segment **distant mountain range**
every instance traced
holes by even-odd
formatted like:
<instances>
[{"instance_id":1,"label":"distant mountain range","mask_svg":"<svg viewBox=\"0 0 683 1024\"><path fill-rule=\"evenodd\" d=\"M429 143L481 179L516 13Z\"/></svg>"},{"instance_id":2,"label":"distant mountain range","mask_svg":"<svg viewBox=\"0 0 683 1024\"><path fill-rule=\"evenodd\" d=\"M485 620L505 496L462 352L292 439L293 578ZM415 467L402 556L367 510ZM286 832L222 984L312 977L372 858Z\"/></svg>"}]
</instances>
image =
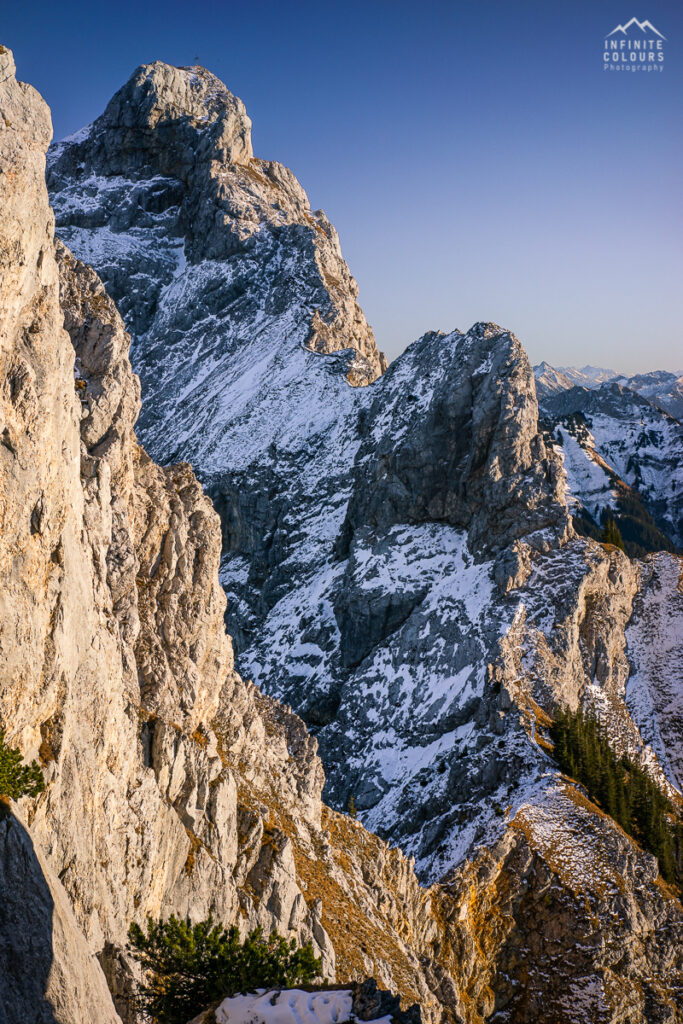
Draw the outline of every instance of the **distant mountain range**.
<instances>
[{"instance_id":1,"label":"distant mountain range","mask_svg":"<svg viewBox=\"0 0 683 1024\"><path fill-rule=\"evenodd\" d=\"M587 365L581 368L571 367L554 367L545 361L533 367L539 401L575 386L594 389L609 381L616 382L646 398L661 409L678 419L683 418L683 371L656 370L646 373L631 375L623 375L614 370Z\"/></svg>"}]
</instances>

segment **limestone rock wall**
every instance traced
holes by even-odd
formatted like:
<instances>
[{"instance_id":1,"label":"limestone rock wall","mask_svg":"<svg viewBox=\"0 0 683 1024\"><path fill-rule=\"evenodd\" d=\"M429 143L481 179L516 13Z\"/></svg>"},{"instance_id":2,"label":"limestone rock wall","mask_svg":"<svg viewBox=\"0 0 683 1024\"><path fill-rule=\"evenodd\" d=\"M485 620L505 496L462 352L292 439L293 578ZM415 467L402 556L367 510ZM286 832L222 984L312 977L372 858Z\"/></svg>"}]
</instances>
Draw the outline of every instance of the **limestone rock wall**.
<instances>
[{"instance_id":1,"label":"limestone rock wall","mask_svg":"<svg viewBox=\"0 0 683 1024\"><path fill-rule=\"evenodd\" d=\"M10 54L3 50L2 114L3 208L1 250L7 271L2 277L2 443L0 457L2 595L0 599L0 719L27 757L40 757L47 782L46 792L24 808L31 835L59 883L52 900L69 898L91 952L101 954L109 975L131 920L176 912L278 928L304 941L311 937L324 957L326 974L334 976L334 953L320 921L320 908L302 898L286 855L278 850L252 879L250 903L245 906L240 887L260 857L257 812L249 836L238 829L244 813L221 743L244 770L276 779L279 799L296 807L314 825L320 814L321 769L312 741L286 720L269 736L253 690L234 673L231 646L222 626L225 599L218 582L220 532L215 514L187 465L160 469L139 448L132 430L139 408L139 385L128 363L128 339L114 305L95 274L53 243L53 222L42 175L51 122L45 105L32 89L14 81ZM85 987L102 991L98 964L92 957ZM54 1009L66 1021L74 1009L68 1000Z\"/></svg>"}]
</instances>

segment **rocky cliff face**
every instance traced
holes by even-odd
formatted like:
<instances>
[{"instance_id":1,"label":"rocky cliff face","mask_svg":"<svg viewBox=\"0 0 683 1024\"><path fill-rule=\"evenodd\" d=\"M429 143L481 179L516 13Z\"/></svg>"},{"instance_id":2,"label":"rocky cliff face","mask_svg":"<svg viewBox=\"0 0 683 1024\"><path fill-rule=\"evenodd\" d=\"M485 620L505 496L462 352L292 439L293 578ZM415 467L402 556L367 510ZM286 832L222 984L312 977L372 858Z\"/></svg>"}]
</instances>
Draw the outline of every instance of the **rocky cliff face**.
<instances>
[{"instance_id":1,"label":"rocky cliff face","mask_svg":"<svg viewBox=\"0 0 683 1024\"><path fill-rule=\"evenodd\" d=\"M1 182L9 213L0 224L3 384L0 563L8 583L0 611L0 715L26 756L41 756L49 786L2 821L5 877L28 887L32 919L43 922L40 955L26 952L15 902L0 920L0 957L39 965L39 984L8 992L11 1021L27 1020L39 995L59 1024L117 1020L103 978L127 1020L131 975L123 948L128 921L176 911L311 937L340 981L372 975L422 1006L428 1021L676 1021L681 1019L683 911L649 857L557 770L548 755L547 724L558 705L595 707L617 746L644 764L664 789L676 783L679 733L658 727L670 696L645 638L679 628L677 558L662 554L649 573L620 553L573 535L565 502L560 459L539 433L531 370L517 339L493 325L423 338L369 388L381 367L329 225L292 199L297 189L283 168L251 164L245 111L207 72L154 65L139 71L94 126L56 149L51 176L63 239L106 277L135 333L134 356L143 376L144 438L165 462L180 450L199 467L222 515L224 579L242 670L298 708L316 729L330 773L329 794L340 807L354 794L365 820L418 857L422 886L404 854L320 800L323 770L303 721L235 673L217 573L222 541L217 518L187 464L160 467L139 448L132 429L140 402L122 321L96 274L54 241L42 173L50 120L39 96L14 80L10 56L2 54ZM206 250L194 226L206 211L216 231ZM646 595L663 593L657 615Z\"/></svg>"},{"instance_id":2,"label":"rocky cliff face","mask_svg":"<svg viewBox=\"0 0 683 1024\"><path fill-rule=\"evenodd\" d=\"M517 338L493 324L477 324L465 335L427 335L414 344L373 391L373 401L367 409L362 442L357 453L353 493L343 529L348 544L357 530L385 531L398 523L439 522L467 530L469 547L475 554L498 553L517 540L547 531L542 547L568 536L568 517L563 500L558 459L546 449L537 427L538 412L534 397L530 365Z\"/></svg>"},{"instance_id":3,"label":"rocky cliff face","mask_svg":"<svg viewBox=\"0 0 683 1024\"><path fill-rule=\"evenodd\" d=\"M258 693L234 672L231 645L223 626L225 598L217 580L221 533L216 516L188 466L157 467L137 444L132 428L139 410L139 386L128 361L128 339L117 311L95 273L53 240L53 221L42 176L51 123L46 106L31 88L15 81L11 54L3 49L2 116L2 323L2 443L0 457L2 595L0 609L0 718L26 757L40 757L48 786L43 795L7 812L1 824L4 898L0 944L4 1020L117 1021L107 980L123 1018L128 1018L131 971L124 952L128 922L175 912L201 918L210 912L245 929L256 924L314 942L333 978L336 955L321 919L320 879L299 874L294 855L325 865L330 849L321 820L322 773L315 744L296 717ZM391 917L360 872L337 870L340 905L363 898L379 932L394 930ZM413 990L429 998L416 955L398 938L391 944ZM406 864L392 914L407 913L417 887Z\"/></svg>"}]
</instances>

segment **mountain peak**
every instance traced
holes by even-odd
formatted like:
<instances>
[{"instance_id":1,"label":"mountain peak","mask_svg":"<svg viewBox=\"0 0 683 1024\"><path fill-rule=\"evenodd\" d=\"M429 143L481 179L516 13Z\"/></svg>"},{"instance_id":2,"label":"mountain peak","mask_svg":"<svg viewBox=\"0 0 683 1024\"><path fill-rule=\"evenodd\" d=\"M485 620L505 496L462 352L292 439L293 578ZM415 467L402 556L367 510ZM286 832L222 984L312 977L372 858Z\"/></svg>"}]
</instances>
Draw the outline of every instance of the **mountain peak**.
<instances>
[{"instance_id":1,"label":"mountain peak","mask_svg":"<svg viewBox=\"0 0 683 1024\"><path fill-rule=\"evenodd\" d=\"M2 72L3 80L7 79L8 80L16 74L16 67L12 50L0 44L0 72Z\"/></svg>"},{"instance_id":2,"label":"mountain peak","mask_svg":"<svg viewBox=\"0 0 683 1024\"><path fill-rule=\"evenodd\" d=\"M590 364L586 364L578 370L580 372L597 380L604 380L615 377L617 376L617 372L613 369L601 367L597 367Z\"/></svg>"},{"instance_id":3,"label":"mountain peak","mask_svg":"<svg viewBox=\"0 0 683 1024\"><path fill-rule=\"evenodd\" d=\"M275 162L255 159L251 142L251 123L243 103L214 75L200 66L176 67L159 61L138 67L93 124L52 147L48 161L48 185L52 192L59 232L71 249L99 269L134 337L161 328L166 345L176 300L180 300L185 272L203 313L195 326L199 333L191 349L212 360L219 351L227 372L236 371L235 356L253 343L262 355L281 351L285 340L294 362L303 346L321 353L355 349L357 356L346 378L359 385L375 379L387 367L357 301L358 289L342 257L338 235L321 210L313 211L304 190L290 170ZM112 262L94 233L107 224L109 241L134 227L141 244L131 249L125 245ZM195 374L194 357L186 347L189 324L170 332L184 351L176 367ZM256 248L260 273L253 273ZM245 330L246 309L253 329Z\"/></svg>"},{"instance_id":4,"label":"mountain peak","mask_svg":"<svg viewBox=\"0 0 683 1024\"><path fill-rule=\"evenodd\" d=\"M197 144L196 133L209 134L213 143L210 149L223 151L214 157L226 163L248 163L253 156L251 141L251 122L242 101L231 93L217 77L201 66L177 67L158 61L137 68L126 84L113 96L99 122L109 130L117 132L125 148L143 141L139 134L155 129L162 134L166 149L179 146L182 150L192 143Z\"/></svg>"},{"instance_id":5,"label":"mountain peak","mask_svg":"<svg viewBox=\"0 0 683 1024\"><path fill-rule=\"evenodd\" d=\"M217 162L223 165L248 165L254 156L251 140L251 122L242 101L231 93L217 77L202 67L177 67L157 61L137 68L125 84L114 95L101 116L90 125L52 147L48 160L49 167L57 169L58 175L73 175L80 165L88 164L93 172L102 178L116 174L134 181L159 174L177 179L187 184L194 175L205 178L212 163Z\"/></svg>"},{"instance_id":6,"label":"mountain peak","mask_svg":"<svg viewBox=\"0 0 683 1024\"><path fill-rule=\"evenodd\" d=\"M226 112L233 113L243 122L246 131L250 131L251 123L247 117L244 103L228 90L224 83L213 73L198 65L178 67L159 61L139 66L124 85L111 99L103 116L108 122L119 121L130 123L129 110L138 124L152 127L162 121L180 117L188 117L193 123L206 126L225 116Z\"/></svg>"},{"instance_id":7,"label":"mountain peak","mask_svg":"<svg viewBox=\"0 0 683 1024\"><path fill-rule=\"evenodd\" d=\"M476 339L489 340L498 337L507 335L512 333L494 322L480 321L474 323L467 333L468 336Z\"/></svg>"}]
</instances>

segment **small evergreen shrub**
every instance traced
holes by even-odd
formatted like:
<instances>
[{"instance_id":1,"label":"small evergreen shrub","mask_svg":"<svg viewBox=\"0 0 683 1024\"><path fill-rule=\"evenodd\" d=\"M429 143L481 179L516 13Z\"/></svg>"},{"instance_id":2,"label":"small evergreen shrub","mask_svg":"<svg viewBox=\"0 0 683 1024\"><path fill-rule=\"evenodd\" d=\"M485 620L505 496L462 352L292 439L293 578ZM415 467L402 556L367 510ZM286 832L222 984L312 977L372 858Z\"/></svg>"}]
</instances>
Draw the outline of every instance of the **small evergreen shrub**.
<instances>
[{"instance_id":1,"label":"small evergreen shrub","mask_svg":"<svg viewBox=\"0 0 683 1024\"><path fill-rule=\"evenodd\" d=\"M9 747L5 741L5 731L0 728L0 796L16 800L26 795L35 797L46 788L41 768L35 760L30 765L24 764L22 754L18 749Z\"/></svg>"},{"instance_id":2,"label":"small evergreen shrub","mask_svg":"<svg viewBox=\"0 0 683 1024\"><path fill-rule=\"evenodd\" d=\"M214 923L212 918L195 925L172 916L168 921L154 922L150 917L145 931L136 924L131 924L129 931L129 949L148 975L146 984L141 987L137 1000L138 1008L146 1019L157 1024L185 1024L203 1010L225 998L260 988L281 988L310 983L321 975L321 958L315 958L311 942L299 948L294 940L288 941L275 933L266 938L258 927L241 943L237 927L227 929Z\"/></svg>"},{"instance_id":3,"label":"small evergreen shrub","mask_svg":"<svg viewBox=\"0 0 683 1024\"><path fill-rule=\"evenodd\" d=\"M625 550L622 535L614 519L609 515L605 520L601 536L602 543L613 545L623 551Z\"/></svg>"},{"instance_id":4,"label":"small evergreen shrub","mask_svg":"<svg viewBox=\"0 0 683 1024\"><path fill-rule=\"evenodd\" d=\"M646 772L627 759L618 757L610 745L607 737L594 717L577 712L563 711L557 717L550 730L554 746L554 756L561 770L584 785L591 799L616 820L623 830L657 858L661 876L683 894L683 817Z\"/></svg>"}]
</instances>

